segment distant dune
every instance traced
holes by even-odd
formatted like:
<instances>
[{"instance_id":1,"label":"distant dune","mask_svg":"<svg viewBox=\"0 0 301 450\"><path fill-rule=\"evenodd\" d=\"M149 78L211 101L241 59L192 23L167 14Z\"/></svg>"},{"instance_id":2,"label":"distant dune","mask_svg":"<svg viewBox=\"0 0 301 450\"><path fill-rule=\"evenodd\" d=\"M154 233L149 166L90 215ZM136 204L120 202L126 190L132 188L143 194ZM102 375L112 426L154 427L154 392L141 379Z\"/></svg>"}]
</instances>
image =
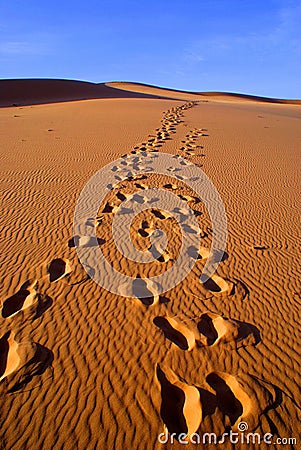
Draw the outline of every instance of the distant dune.
<instances>
[{"instance_id":1,"label":"distant dune","mask_svg":"<svg viewBox=\"0 0 301 450\"><path fill-rule=\"evenodd\" d=\"M92 99L111 98L157 98L159 95L153 95L141 92L133 92L122 90L117 87L111 87L103 83L98 84L80 81L57 79L10 79L6 80L0 80L0 106L20 106L34 104L40 104Z\"/></svg>"},{"instance_id":2,"label":"distant dune","mask_svg":"<svg viewBox=\"0 0 301 450\"><path fill-rule=\"evenodd\" d=\"M141 92L154 95L159 95L163 96L163 93L170 98L193 100L206 100L206 98L214 100L235 101L243 101L247 100L255 102L275 103L292 104L301 104L301 100L297 99L291 100L256 96L252 95L234 93L222 92L194 92L182 91L154 86L141 83L121 82L111 82L106 84L106 86L115 87L113 88L123 89L134 92Z\"/></svg>"},{"instance_id":3,"label":"distant dune","mask_svg":"<svg viewBox=\"0 0 301 450\"><path fill-rule=\"evenodd\" d=\"M0 106L19 106L35 104L40 104L80 100L110 98L164 98L180 100L192 100L237 101L245 101L292 104L301 104L301 100L289 100L261 97L243 94L219 92L191 92L159 87L140 83L124 82L93 83L81 81L58 79L6 79L0 81Z\"/></svg>"}]
</instances>

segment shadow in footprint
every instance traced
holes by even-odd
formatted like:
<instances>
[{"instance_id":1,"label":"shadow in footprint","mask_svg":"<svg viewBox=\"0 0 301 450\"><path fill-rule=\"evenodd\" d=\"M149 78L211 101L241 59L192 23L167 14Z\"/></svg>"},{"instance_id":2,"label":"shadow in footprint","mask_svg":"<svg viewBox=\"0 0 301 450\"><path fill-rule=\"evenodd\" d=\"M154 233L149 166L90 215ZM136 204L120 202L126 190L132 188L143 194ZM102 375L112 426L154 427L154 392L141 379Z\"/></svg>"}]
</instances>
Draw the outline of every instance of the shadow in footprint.
<instances>
[{"instance_id":1,"label":"shadow in footprint","mask_svg":"<svg viewBox=\"0 0 301 450\"><path fill-rule=\"evenodd\" d=\"M104 208L103 207L102 213L112 213L114 210L115 206L111 205L108 203L107 202Z\"/></svg>"},{"instance_id":2,"label":"shadow in footprint","mask_svg":"<svg viewBox=\"0 0 301 450\"><path fill-rule=\"evenodd\" d=\"M7 318L11 316L24 308L28 307L34 302L37 295L33 285L32 281L26 281L22 286L18 292L4 301L2 308L2 317ZM30 300L30 295L32 297Z\"/></svg>"},{"instance_id":3,"label":"shadow in footprint","mask_svg":"<svg viewBox=\"0 0 301 450\"><path fill-rule=\"evenodd\" d=\"M159 303L162 304L169 303L170 301L170 299L166 298L168 297L162 296L160 294L159 299Z\"/></svg>"},{"instance_id":4,"label":"shadow in footprint","mask_svg":"<svg viewBox=\"0 0 301 450\"><path fill-rule=\"evenodd\" d=\"M122 201L125 201L127 198L125 195L120 192L117 192L116 195L117 198Z\"/></svg>"},{"instance_id":5,"label":"shadow in footprint","mask_svg":"<svg viewBox=\"0 0 301 450\"><path fill-rule=\"evenodd\" d=\"M183 391L179 388L171 383L169 381L163 371L162 371L158 365L157 370L157 377L160 383L161 387L161 403L160 414L164 423L165 423L168 429L169 433L175 433L174 438L175 436L176 440L181 433L187 433L188 429L185 418L183 414L183 410L185 401L185 395Z\"/></svg>"},{"instance_id":6,"label":"shadow in footprint","mask_svg":"<svg viewBox=\"0 0 301 450\"><path fill-rule=\"evenodd\" d=\"M0 339L0 379L5 372L7 365L8 356L9 348L9 344L8 339L10 335L11 332L9 331L3 335Z\"/></svg>"},{"instance_id":7,"label":"shadow in footprint","mask_svg":"<svg viewBox=\"0 0 301 450\"><path fill-rule=\"evenodd\" d=\"M253 340L239 346L241 348L251 344L252 345L257 345L261 341L260 332L256 326L248 323L222 317L217 314L209 313L203 313L198 324L198 329L201 335L205 336L206 340L206 345L210 346L218 341L223 340L224 343L232 341L241 341L246 339L251 336Z\"/></svg>"},{"instance_id":8,"label":"shadow in footprint","mask_svg":"<svg viewBox=\"0 0 301 450\"><path fill-rule=\"evenodd\" d=\"M68 247L71 248L78 247L79 243L79 238L81 237L77 235L68 240Z\"/></svg>"},{"instance_id":9,"label":"shadow in footprint","mask_svg":"<svg viewBox=\"0 0 301 450\"><path fill-rule=\"evenodd\" d=\"M139 194L135 194L132 196L132 200L139 204L145 204L148 200L149 199L145 199L147 198Z\"/></svg>"},{"instance_id":10,"label":"shadow in footprint","mask_svg":"<svg viewBox=\"0 0 301 450\"><path fill-rule=\"evenodd\" d=\"M237 339L242 340L246 338L251 335L255 336L254 337L254 345L256 345L261 342L261 337L259 329L254 325L246 322L236 321L239 325L239 335ZM243 344L242 347L244 347Z\"/></svg>"},{"instance_id":11,"label":"shadow in footprint","mask_svg":"<svg viewBox=\"0 0 301 450\"><path fill-rule=\"evenodd\" d=\"M174 328L172 326L167 319L163 317L158 316L153 319L153 323L159 328L163 331L165 337L175 344L176 345L181 349L184 350L188 350L189 346L187 340L184 335Z\"/></svg>"},{"instance_id":12,"label":"shadow in footprint","mask_svg":"<svg viewBox=\"0 0 301 450\"><path fill-rule=\"evenodd\" d=\"M68 241L68 247L71 248L76 248L80 246L87 247L95 247L101 245L102 245L106 242L105 239L99 238L87 237L90 239L82 239L85 237L81 237L77 235L76 235Z\"/></svg>"},{"instance_id":13,"label":"shadow in footprint","mask_svg":"<svg viewBox=\"0 0 301 450\"><path fill-rule=\"evenodd\" d=\"M161 220L167 219L166 218L166 216L158 210L154 209L151 209L151 213L156 217Z\"/></svg>"},{"instance_id":14,"label":"shadow in footprint","mask_svg":"<svg viewBox=\"0 0 301 450\"><path fill-rule=\"evenodd\" d=\"M210 392L202 388L198 387L197 386L198 392L199 390L201 400L202 408L203 420L206 416L210 416L213 415L217 407L217 403L216 396Z\"/></svg>"},{"instance_id":15,"label":"shadow in footprint","mask_svg":"<svg viewBox=\"0 0 301 450\"><path fill-rule=\"evenodd\" d=\"M59 258L52 260L48 268L48 270L50 282L53 282L58 280L70 273L70 269L69 262L66 260Z\"/></svg>"},{"instance_id":16,"label":"shadow in footprint","mask_svg":"<svg viewBox=\"0 0 301 450\"><path fill-rule=\"evenodd\" d=\"M141 278L136 278L133 282L133 295L138 299L146 306L151 306L155 301L155 297L154 295L148 287L146 282Z\"/></svg>"},{"instance_id":17,"label":"shadow in footprint","mask_svg":"<svg viewBox=\"0 0 301 450\"><path fill-rule=\"evenodd\" d=\"M203 215L203 213L197 210L191 208L192 211L195 216L198 217L202 215Z\"/></svg>"},{"instance_id":18,"label":"shadow in footprint","mask_svg":"<svg viewBox=\"0 0 301 450\"><path fill-rule=\"evenodd\" d=\"M244 300L250 295L250 291L246 284L240 280L236 279L234 279L233 294L237 294L242 300Z\"/></svg>"},{"instance_id":19,"label":"shadow in footprint","mask_svg":"<svg viewBox=\"0 0 301 450\"><path fill-rule=\"evenodd\" d=\"M166 183L168 184L164 184L163 187L168 189L172 189L174 190L178 189L178 186L175 185L170 183Z\"/></svg>"},{"instance_id":20,"label":"shadow in footprint","mask_svg":"<svg viewBox=\"0 0 301 450\"><path fill-rule=\"evenodd\" d=\"M183 225L182 223L182 227L185 232L185 233L194 234L199 234L199 230L194 228L188 224L184 223Z\"/></svg>"},{"instance_id":21,"label":"shadow in footprint","mask_svg":"<svg viewBox=\"0 0 301 450\"><path fill-rule=\"evenodd\" d=\"M143 237L145 237L143 238L149 237L150 234L145 229L141 228L139 230L138 228L138 233Z\"/></svg>"},{"instance_id":22,"label":"shadow in footprint","mask_svg":"<svg viewBox=\"0 0 301 450\"><path fill-rule=\"evenodd\" d=\"M243 413L243 406L239 400L235 396L232 391L224 380L215 373L210 373L206 378L207 383L215 390L216 394L217 405L223 414L228 416L232 426L238 419Z\"/></svg>"},{"instance_id":23,"label":"shadow in footprint","mask_svg":"<svg viewBox=\"0 0 301 450\"><path fill-rule=\"evenodd\" d=\"M53 299L47 295L43 296L39 295L38 305L36 311L35 318L38 318L42 316L45 312L45 311L51 307L53 303Z\"/></svg>"},{"instance_id":24,"label":"shadow in footprint","mask_svg":"<svg viewBox=\"0 0 301 450\"><path fill-rule=\"evenodd\" d=\"M218 334L213 324L212 318L210 318L206 313L201 316L201 319L198 324L198 328L199 332L207 338L207 345L210 346L214 344L214 343L218 338Z\"/></svg>"},{"instance_id":25,"label":"shadow in footprint","mask_svg":"<svg viewBox=\"0 0 301 450\"><path fill-rule=\"evenodd\" d=\"M42 375L47 369L47 368L51 367L54 359L53 352L49 349L35 342L36 347L36 351L34 356L24 367L22 371L21 369L21 374L19 378L8 391L8 393L13 393L22 389L29 383L31 382L34 377Z\"/></svg>"},{"instance_id":26,"label":"shadow in footprint","mask_svg":"<svg viewBox=\"0 0 301 450\"><path fill-rule=\"evenodd\" d=\"M20 291L9 298L3 303L2 316L3 318L7 318L14 314L20 310L21 310L24 303L27 297L30 293L28 290L20 288L22 289Z\"/></svg>"},{"instance_id":27,"label":"shadow in footprint","mask_svg":"<svg viewBox=\"0 0 301 450\"><path fill-rule=\"evenodd\" d=\"M216 261L222 262L228 259L228 257L229 257L227 252L219 249L213 249L212 254L212 261L214 262L218 262Z\"/></svg>"},{"instance_id":28,"label":"shadow in footprint","mask_svg":"<svg viewBox=\"0 0 301 450\"><path fill-rule=\"evenodd\" d=\"M219 287L217 283L211 278L208 279L208 280L203 283L204 287L208 290L214 293L218 293L222 290L220 286Z\"/></svg>"}]
</instances>

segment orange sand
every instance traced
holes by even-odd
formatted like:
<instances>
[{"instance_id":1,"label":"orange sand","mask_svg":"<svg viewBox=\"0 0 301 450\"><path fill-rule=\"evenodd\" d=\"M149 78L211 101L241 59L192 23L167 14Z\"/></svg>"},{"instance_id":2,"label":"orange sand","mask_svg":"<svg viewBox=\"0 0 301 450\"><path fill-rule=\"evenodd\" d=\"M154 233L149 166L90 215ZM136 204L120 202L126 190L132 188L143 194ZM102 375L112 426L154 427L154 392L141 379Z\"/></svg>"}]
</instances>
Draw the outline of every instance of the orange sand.
<instances>
[{"instance_id":1,"label":"orange sand","mask_svg":"<svg viewBox=\"0 0 301 450\"><path fill-rule=\"evenodd\" d=\"M82 90L73 82L40 84L31 79L24 94L21 82L11 81L9 94L1 98L0 121L1 147L1 231L0 390L1 396L0 449L67 449L139 449L184 448L180 443L161 445L156 438L167 428L171 432L222 434L228 425L235 431L242 420L248 423L250 431L300 439L300 304L298 229L300 204L298 195L301 127L301 110L299 104L279 104L224 94L192 94L127 83L85 86ZM124 154L144 148L183 156L201 167L218 189L225 205L228 223L227 254L212 279L202 286L199 277L210 247L210 221L201 204L194 204L192 193L176 180L152 178L128 182L117 199L113 194L107 204L119 204L125 193L156 186L176 191L182 187L181 194L198 214L197 220L205 234L201 237L200 258L187 278L161 298L145 301L107 292L90 279L79 263L74 245L89 245L82 237L78 244L72 234L73 214L77 199L86 182L100 168ZM171 266L181 242L177 227L149 211L133 223L133 238L139 248L147 245L155 226L160 225L172 242L161 260L148 267L148 274L160 273ZM108 261L136 276L143 270L120 259L110 238L111 213L104 213L98 228L98 235ZM238 449L259 447L236 444ZM176 124L175 117L179 112L181 121ZM261 444L262 449L275 447ZM187 109L179 109L186 101ZM197 447L188 443L187 449Z\"/></svg>"}]
</instances>

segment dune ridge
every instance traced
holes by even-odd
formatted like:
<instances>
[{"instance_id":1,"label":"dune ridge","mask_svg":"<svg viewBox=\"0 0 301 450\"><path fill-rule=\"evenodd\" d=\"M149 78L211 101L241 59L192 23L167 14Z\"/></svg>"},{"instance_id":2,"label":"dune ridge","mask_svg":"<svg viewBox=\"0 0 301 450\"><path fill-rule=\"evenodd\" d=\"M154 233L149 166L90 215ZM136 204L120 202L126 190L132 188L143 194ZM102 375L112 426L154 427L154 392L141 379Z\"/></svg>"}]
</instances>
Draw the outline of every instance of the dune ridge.
<instances>
[{"instance_id":1,"label":"dune ridge","mask_svg":"<svg viewBox=\"0 0 301 450\"><path fill-rule=\"evenodd\" d=\"M160 87L141 83L131 82L111 82L95 83L84 81L60 79L2 79L0 82L0 107L4 107L74 101L92 99L111 98L165 98L178 100L219 101L228 101L245 102L243 101L270 103L301 105L301 100L297 99L290 100L286 99L271 98L245 94L222 92L192 92Z\"/></svg>"}]
</instances>

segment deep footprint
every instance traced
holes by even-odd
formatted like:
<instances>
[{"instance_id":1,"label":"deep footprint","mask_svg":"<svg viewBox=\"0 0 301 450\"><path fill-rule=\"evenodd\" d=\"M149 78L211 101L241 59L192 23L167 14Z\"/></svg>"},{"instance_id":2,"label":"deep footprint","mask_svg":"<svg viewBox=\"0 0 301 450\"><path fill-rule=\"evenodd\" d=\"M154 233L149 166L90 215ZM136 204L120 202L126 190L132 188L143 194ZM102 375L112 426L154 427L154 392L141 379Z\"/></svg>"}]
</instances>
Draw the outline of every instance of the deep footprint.
<instances>
[{"instance_id":1,"label":"deep footprint","mask_svg":"<svg viewBox=\"0 0 301 450\"><path fill-rule=\"evenodd\" d=\"M270 409L277 406L276 402L279 401L279 389L274 386L245 373L235 376L222 372L212 372L206 377L206 381L216 393L217 403L219 409L229 418L232 427L235 431L238 427L239 422L244 421L248 424L249 431L256 429L259 425L261 416Z\"/></svg>"},{"instance_id":2,"label":"deep footprint","mask_svg":"<svg viewBox=\"0 0 301 450\"><path fill-rule=\"evenodd\" d=\"M215 373L210 373L206 378L207 383L214 389L216 393L217 403L221 412L225 415L229 417L231 425L235 424L239 417L243 416L243 406L229 386L223 378L219 374ZM233 376L233 383L237 383Z\"/></svg>"},{"instance_id":3,"label":"deep footprint","mask_svg":"<svg viewBox=\"0 0 301 450\"><path fill-rule=\"evenodd\" d=\"M72 270L69 262L67 259L58 258L53 260L50 262L48 269L49 278L50 282L54 282L59 280L63 278L68 275L71 271Z\"/></svg>"},{"instance_id":4,"label":"deep footprint","mask_svg":"<svg viewBox=\"0 0 301 450\"><path fill-rule=\"evenodd\" d=\"M20 358L17 351L18 349L18 343L14 339L14 334L9 331L0 339L0 381L1 381L16 370L18 367L20 362Z\"/></svg>"},{"instance_id":5,"label":"deep footprint","mask_svg":"<svg viewBox=\"0 0 301 450\"><path fill-rule=\"evenodd\" d=\"M225 318L215 313L207 312L202 315L198 324L198 329L201 335L201 345L208 346L216 345L220 342L227 343L233 341L241 342L247 339L246 343L250 345L256 345L260 340L260 331L253 325L231 319Z\"/></svg>"},{"instance_id":6,"label":"deep footprint","mask_svg":"<svg viewBox=\"0 0 301 450\"><path fill-rule=\"evenodd\" d=\"M156 371L157 378L160 384L161 392L161 402L160 415L167 428L170 433L175 433L175 438L177 439L181 433L189 435L197 431L202 420L202 408L199 390L195 387L187 384L179 380L175 373L169 370L168 373L163 371L158 364Z\"/></svg>"},{"instance_id":7,"label":"deep footprint","mask_svg":"<svg viewBox=\"0 0 301 450\"><path fill-rule=\"evenodd\" d=\"M215 295L219 295L226 294L231 295L234 290L234 284L231 282L224 279L219 276L214 274L208 280L203 283L202 284L205 289L211 293Z\"/></svg>"},{"instance_id":8,"label":"deep footprint","mask_svg":"<svg viewBox=\"0 0 301 450\"><path fill-rule=\"evenodd\" d=\"M129 297L137 299L146 306L151 306L157 303L161 300L157 288L156 283L150 280L137 277L137 278L133 279L133 283L127 283L119 286L119 294L125 297Z\"/></svg>"},{"instance_id":9,"label":"deep footprint","mask_svg":"<svg viewBox=\"0 0 301 450\"><path fill-rule=\"evenodd\" d=\"M163 331L165 338L170 340L174 344L183 350L190 350L194 347L195 343L195 337L194 333L190 330L183 324L180 323L174 319L161 316L156 316L153 321L155 325Z\"/></svg>"},{"instance_id":10,"label":"deep footprint","mask_svg":"<svg viewBox=\"0 0 301 450\"><path fill-rule=\"evenodd\" d=\"M36 290L37 285L37 281L35 280L33 281L28 281L24 283L18 292L4 301L2 307L1 313L3 318L7 318L19 312L19 311L24 310L38 301L38 294Z\"/></svg>"}]
</instances>

